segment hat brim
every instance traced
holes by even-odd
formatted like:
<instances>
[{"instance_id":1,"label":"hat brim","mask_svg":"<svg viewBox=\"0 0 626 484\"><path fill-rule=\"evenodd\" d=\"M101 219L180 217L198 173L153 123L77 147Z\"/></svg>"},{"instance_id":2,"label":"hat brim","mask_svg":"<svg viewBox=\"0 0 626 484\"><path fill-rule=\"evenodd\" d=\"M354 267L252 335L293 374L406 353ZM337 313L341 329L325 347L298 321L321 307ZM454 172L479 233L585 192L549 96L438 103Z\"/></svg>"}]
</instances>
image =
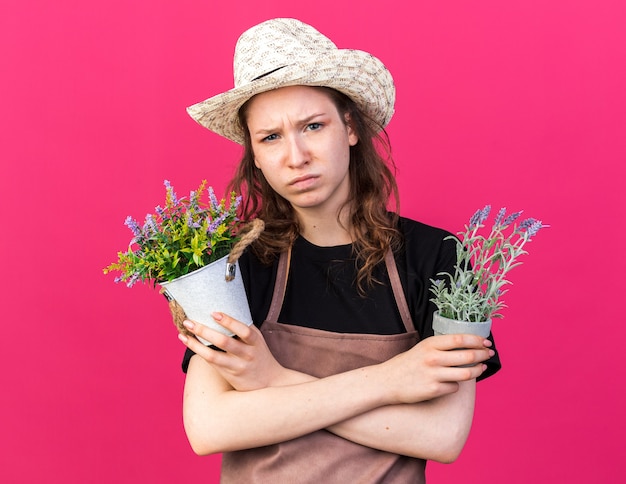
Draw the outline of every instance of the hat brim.
<instances>
[{"instance_id":1,"label":"hat brim","mask_svg":"<svg viewBox=\"0 0 626 484\"><path fill-rule=\"evenodd\" d=\"M238 120L238 111L244 103L257 94L284 87L297 85L329 87L346 94L376 123L381 127L385 127L393 115L395 96L395 90L392 77L386 67L376 58L370 54L362 51L349 49L339 49L333 53L311 59L305 62L288 65L258 79L202 101L187 108L188 114L201 125L239 144L243 144L244 140L243 132Z\"/></svg>"}]
</instances>

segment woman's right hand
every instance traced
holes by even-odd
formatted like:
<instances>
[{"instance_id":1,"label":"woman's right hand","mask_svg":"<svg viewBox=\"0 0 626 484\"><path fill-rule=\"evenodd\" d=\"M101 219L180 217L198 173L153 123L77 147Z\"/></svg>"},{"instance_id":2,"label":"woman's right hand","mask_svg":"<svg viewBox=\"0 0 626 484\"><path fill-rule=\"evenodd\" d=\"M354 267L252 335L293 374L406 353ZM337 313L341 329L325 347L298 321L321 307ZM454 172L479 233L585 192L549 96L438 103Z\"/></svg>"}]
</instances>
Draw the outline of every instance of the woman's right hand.
<instances>
[{"instance_id":1,"label":"woman's right hand","mask_svg":"<svg viewBox=\"0 0 626 484\"><path fill-rule=\"evenodd\" d=\"M495 354L490 348L492 342L480 336L465 334L433 336L420 341L417 345L403 353L379 365L381 370L388 380L392 398L395 403L414 403L431 399L456 392L459 387L459 382L472 380L480 376L487 366L482 363ZM474 365L465 367L459 365Z\"/></svg>"},{"instance_id":2,"label":"woman's right hand","mask_svg":"<svg viewBox=\"0 0 626 484\"><path fill-rule=\"evenodd\" d=\"M203 325L190 321L185 321L184 325L193 335L203 338L222 350L215 350L204 345L197 339L180 334L179 339L189 348L213 366L228 383L235 389L241 391L248 391L288 383L283 381L289 372L281 366L271 353L260 331L254 325L248 326L220 312L213 314L215 321L234 334L236 338L222 334Z\"/></svg>"}]
</instances>

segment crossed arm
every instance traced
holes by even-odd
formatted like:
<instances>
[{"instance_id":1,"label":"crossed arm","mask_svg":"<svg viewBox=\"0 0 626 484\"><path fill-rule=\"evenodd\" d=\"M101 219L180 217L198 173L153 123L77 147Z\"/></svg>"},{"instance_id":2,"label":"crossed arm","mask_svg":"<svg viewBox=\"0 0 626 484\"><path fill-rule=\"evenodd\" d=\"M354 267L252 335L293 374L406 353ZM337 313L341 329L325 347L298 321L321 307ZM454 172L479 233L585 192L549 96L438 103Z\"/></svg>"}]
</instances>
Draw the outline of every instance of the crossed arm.
<instances>
[{"instance_id":1,"label":"crossed arm","mask_svg":"<svg viewBox=\"0 0 626 484\"><path fill-rule=\"evenodd\" d=\"M206 347L194 338L180 338L195 354L191 359L185 384L183 407L184 424L192 448L200 455L251 448L278 443L322 429L326 429L353 442L389 452L445 462L451 462L458 456L469 434L474 408L475 380L484 370L483 362L492 354L489 340L469 335L452 335L427 338L411 349L385 362L320 379L282 367L271 354L259 330L253 326L249 327L225 315L215 313L216 320L237 335L238 339L227 337L198 324L186 323L190 331L224 350L220 352ZM471 367L457 368L460 364L475 364ZM459 348L467 348L461 351L447 351Z\"/></svg>"}]
</instances>

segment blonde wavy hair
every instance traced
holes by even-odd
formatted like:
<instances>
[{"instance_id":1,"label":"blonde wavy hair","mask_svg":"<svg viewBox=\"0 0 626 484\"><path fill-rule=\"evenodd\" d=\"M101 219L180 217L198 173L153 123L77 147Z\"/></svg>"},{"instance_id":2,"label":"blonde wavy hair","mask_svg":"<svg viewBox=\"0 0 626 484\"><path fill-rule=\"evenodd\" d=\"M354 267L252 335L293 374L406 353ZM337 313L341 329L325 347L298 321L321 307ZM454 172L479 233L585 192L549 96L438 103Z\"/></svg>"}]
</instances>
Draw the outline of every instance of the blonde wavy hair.
<instances>
[{"instance_id":1,"label":"blonde wavy hair","mask_svg":"<svg viewBox=\"0 0 626 484\"><path fill-rule=\"evenodd\" d=\"M364 114L349 97L331 88L315 87L327 94L336 107L342 119L348 119L359 140L356 145L350 147L350 162L349 166L350 194L345 206L350 206L349 220L355 258L358 269L356 285L360 294L364 296L367 288L378 282L373 275L374 268L383 261L388 249L397 250L401 240L400 234L396 227L399 210L398 188L395 178L395 169L387 133ZM252 147L246 120L248 102L239 110L239 121L245 137L243 157L228 188L243 195L240 207L242 220L261 218L265 223L265 230L251 248L257 257L264 263L269 264L282 252L288 249L300 233L298 221L291 204L272 189L260 170L255 167ZM394 211L388 211L388 203L395 203Z\"/></svg>"}]
</instances>

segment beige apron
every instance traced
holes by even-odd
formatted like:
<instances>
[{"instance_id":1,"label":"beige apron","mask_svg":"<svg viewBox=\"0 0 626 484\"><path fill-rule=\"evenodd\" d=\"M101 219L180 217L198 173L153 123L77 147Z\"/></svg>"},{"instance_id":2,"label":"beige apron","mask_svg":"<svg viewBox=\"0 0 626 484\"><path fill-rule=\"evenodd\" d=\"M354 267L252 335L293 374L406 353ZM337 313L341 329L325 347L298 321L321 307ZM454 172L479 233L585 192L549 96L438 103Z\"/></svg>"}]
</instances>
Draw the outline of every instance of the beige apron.
<instances>
[{"instance_id":1,"label":"beige apron","mask_svg":"<svg viewBox=\"0 0 626 484\"><path fill-rule=\"evenodd\" d=\"M424 483L426 461L380 451L350 442L323 429L292 440L268 446L223 454L221 478L221 483L252 484L297 484L312 483L321 484ZM321 378L365 366L380 363L414 346L419 339L410 315L393 256L390 250L385 260L395 299L407 332L393 335L359 334L344 334L285 324L277 323L283 301L289 269L290 253L283 253L280 258L271 306L261 330L273 355L283 366Z\"/></svg>"}]
</instances>

